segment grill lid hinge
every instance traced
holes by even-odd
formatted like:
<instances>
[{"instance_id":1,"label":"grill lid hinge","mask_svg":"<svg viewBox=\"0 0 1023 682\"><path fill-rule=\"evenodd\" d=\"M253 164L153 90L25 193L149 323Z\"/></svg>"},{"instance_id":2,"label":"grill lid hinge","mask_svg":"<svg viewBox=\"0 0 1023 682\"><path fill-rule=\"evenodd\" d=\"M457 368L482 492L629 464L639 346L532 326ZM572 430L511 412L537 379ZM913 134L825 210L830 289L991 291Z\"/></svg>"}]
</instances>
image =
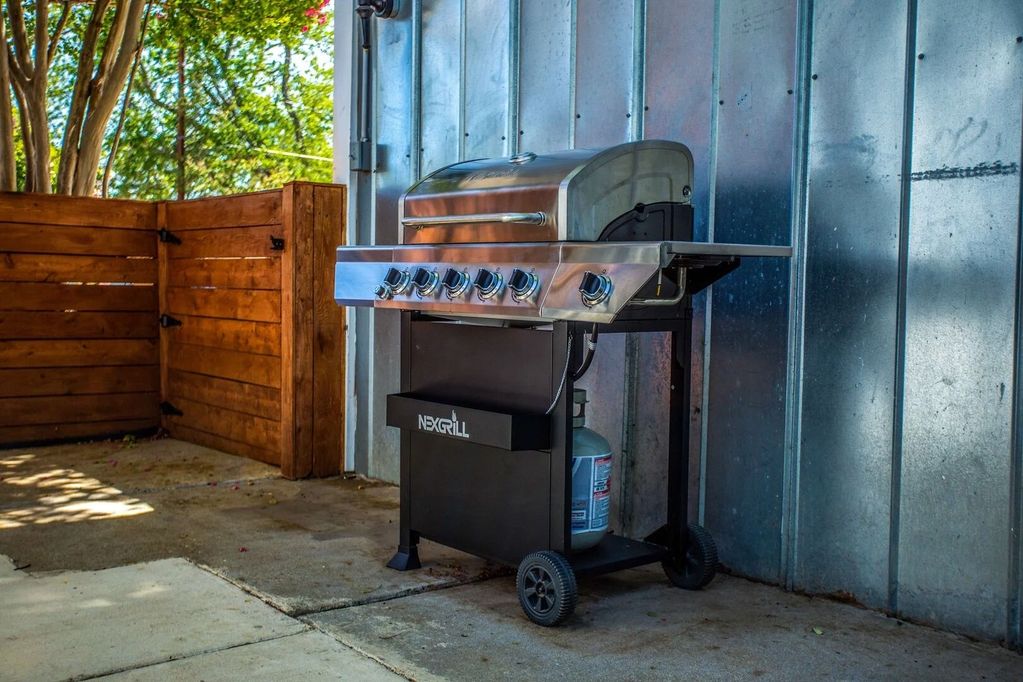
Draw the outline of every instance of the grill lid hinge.
<instances>
[{"instance_id":1,"label":"grill lid hinge","mask_svg":"<svg viewBox=\"0 0 1023 682\"><path fill-rule=\"evenodd\" d=\"M180 238L166 228L161 228L158 232L159 241L165 243L178 244L182 243Z\"/></svg>"},{"instance_id":2,"label":"grill lid hinge","mask_svg":"<svg viewBox=\"0 0 1023 682\"><path fill-rule=\"evenodd\" d=\"M162 401L159 406L161 414L168 416L183 416L183 412L171 403L167 401Z\"/></svg>"}]
</instances>

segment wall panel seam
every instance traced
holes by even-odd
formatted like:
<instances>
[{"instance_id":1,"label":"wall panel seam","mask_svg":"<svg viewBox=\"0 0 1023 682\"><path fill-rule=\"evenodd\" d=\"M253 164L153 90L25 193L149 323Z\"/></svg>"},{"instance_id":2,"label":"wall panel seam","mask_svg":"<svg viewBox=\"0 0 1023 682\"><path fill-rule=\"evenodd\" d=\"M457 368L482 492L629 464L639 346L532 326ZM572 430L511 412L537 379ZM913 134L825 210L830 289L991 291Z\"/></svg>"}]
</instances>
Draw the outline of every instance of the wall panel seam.
<instances>
[{"instance_id":1,"label":"wall panel seam","mask_svg":"<svg viewBox=\"0 0 1023 682\"><path fill-rule=\"evenodd\" d=\"M798 9L796 72L798 94L794 119L791 234L793 251L790 263L789 320L786 384L785 447L783 467L781 538L782 545L780 574L787 589L795 589L798 552L798 536L801 448L802 377L804 356L806 247L808 236L808 174L811 86L813 51L813 0L803 0Z\"/></svg>"},{"instance_id":2,"label":"wall panel seam","mask_svg":"<svg viewBox=\"0 0 1023 682\"><path fill-rule=\"evenodd\" d=\"M907 296L912 162L915 85L917 17L917 0L907 0L907 28L905 62L905 86L903 112L899 234L898 243L898 266L894 392L889 534L888 609L894 613L898 611L899 567L899 551L905 390Z\"/></svg>"},{"instance_id":3,"label":"wall panel seam","mask_svg":"<svg viewBox=\"0 0 1023 682\"><path fill-rule=\"evenodd\" d=\"M1020 181L1017 203L1017 245L1015 295L1014 352L1012 374L1013 397L1010 445L1010 492L1009 547L1007 643L1015 649L1023 648L1023 602L1023 575L1023 541L1020 536L1023 523L1023 432L1023 390L1020 373L1023 362L1023 275L1023 181ZM1020 122L1021 149L1020 166L1023 169L1023 116Z\"/></svg>"}]
</instances>

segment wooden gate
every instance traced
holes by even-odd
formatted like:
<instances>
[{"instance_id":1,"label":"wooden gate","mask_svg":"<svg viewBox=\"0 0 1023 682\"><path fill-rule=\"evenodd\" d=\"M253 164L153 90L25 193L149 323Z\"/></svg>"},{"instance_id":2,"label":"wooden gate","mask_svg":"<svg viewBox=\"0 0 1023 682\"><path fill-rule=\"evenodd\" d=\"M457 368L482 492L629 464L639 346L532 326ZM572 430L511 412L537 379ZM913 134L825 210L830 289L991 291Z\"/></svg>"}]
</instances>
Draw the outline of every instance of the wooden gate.
<instances>
[{"instance_id":1,"label":"wooden gate","mask_svg":"<svg viewBox=\"0 0 1023 682\"><path fill-rule=\"evenodd\" d=\"M152 203L0 193L0 445L48 440L86 438L120 432L155 429L159 422L159 364L156 315L157 248L152 228L156 210Z\"/></svg>"},{"instance_id":2,"label":"wooden gate","mask_svg":"<svg viewBox=\"0 0 1023 682\"><path fill-rule=\"evenodd\" d=\"M281 190L228 197L159 204L157 217L160 239L158 247L162 409L164 426L172 436L281 466L282 474L290 478L330 475L339 472L342 454L342 374L344 347L341 311L332 303L334 248L341 242L345 208L344 187L293 182Z\"/></svg>"}]
</instances>

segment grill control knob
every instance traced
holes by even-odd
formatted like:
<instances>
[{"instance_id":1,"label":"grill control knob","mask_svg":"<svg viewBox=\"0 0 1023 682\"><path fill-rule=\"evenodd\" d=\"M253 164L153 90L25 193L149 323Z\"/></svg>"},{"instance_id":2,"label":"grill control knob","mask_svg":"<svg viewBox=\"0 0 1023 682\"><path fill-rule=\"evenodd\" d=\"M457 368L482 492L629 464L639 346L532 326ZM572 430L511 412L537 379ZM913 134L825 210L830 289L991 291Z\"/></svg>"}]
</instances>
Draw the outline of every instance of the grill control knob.
<instances>
[{"instance_id":1,"label":"grill control knob","mask_svg":"<svg viewBox=\"0 0 1023 682\"><path fill-rule=\"evenodd\" d=\"M516 268L511 273L508 280L508 286L512 293L512 297L515 301L520 302L528 300L534 297L540 288L540 283L538 278L535 274Z\"/></svg>"},{"instance_id":2,"label":"grill control knob","mask_svg":"<svg viewBox=\"0 0 1023 682\"><path fill-rule=\"evenodd\" d=\"M465 272L457 270L453 268L449 268L441 281L446 290L447 296L452 299L462 295L470 285L470 278Z\"/></svg>"},{"instance_id":3,"label":"grill control knob","mask_svg":"<svg viewBox=\"0 0 1023 682\"><path fill-rule=\"evenodd\" d=\"M400 270L394 267L390 267L386 273L382 284L389 289L391 295L400 294L404 292L410 286L410 277L407 271Z\"/></svg>"},{"instance_id":4,"label":"grill control knob","mask_svg":"<svg viewBox=\"0 0 1023 682\"><path fill-rule=\"evenodd\" d=\"M598 274L588 271L584 273L579 289L582 301L587 307L592 307L607 300L610 296L613 289L611 278L603 274Z\"/></svg>"},{"instance_id":5,"label":"grill control knob","mask_svg":"<svg viewBox=\"0 0 1023 682\"><path fill-rule=\"evenodd\" d=\"M439 275L434 271L425 267L418 267L413 274L411 278L412 284L416 287L417 291L420 296L426 296L431 294L436 290L439 283Z\"/></svg>"},{"instance_id":6,"label":"grill control knob","mask_svg":"<svg viewBox=\"0 0 1023 682\"><path fill-rule=\"evenodd\" d=\"M378 299L385 300L392 298L392 292L389 286L385 284L379 284L374 292Z\"/></svg>"},{"instance_id":7,"label":"grill control knob","mask_svg":"<svg viewBox=\"0 0 1023 682\"><path fill-rule=\"evenodd\" d=\"M481 268L478 272L473 284L477 289L478 296L484 300L494 297L499 293L503 285L503 277L498 273L485 269Z\"/></svg>"}]
</instances>

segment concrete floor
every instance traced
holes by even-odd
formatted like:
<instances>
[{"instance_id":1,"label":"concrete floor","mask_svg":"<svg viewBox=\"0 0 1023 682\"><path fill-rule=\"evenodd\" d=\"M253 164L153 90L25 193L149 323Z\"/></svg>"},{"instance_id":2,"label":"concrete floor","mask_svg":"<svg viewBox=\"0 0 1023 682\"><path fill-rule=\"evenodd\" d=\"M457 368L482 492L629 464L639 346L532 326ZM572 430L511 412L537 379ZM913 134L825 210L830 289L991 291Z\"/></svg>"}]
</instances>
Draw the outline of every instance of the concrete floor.
<instances>
[{"instance_id":1,"label":"concrete floor","mask_svg":"<svg viewBox=\"0 0 1023 682\"><path fill-rule=\"evenodd\" d=\"M361 480L284 481L272 467L170 439L0 451L0 555L0 605L0 679L68 679L111 675L118 679L395 679L535 679L552 674L567 679L679 679L821 678L836 679L1023 679L1023 657L996 646L901 622L852 606L787 593L724 575L699 594L672 589L658 569L650 567L582 581L578 614L560 629L531 626L518 609L512 578L479 560L427 542L421 549L424 569L401 574L382 567L395 548L397 489Z\"/></svg>"}]
</instances>

